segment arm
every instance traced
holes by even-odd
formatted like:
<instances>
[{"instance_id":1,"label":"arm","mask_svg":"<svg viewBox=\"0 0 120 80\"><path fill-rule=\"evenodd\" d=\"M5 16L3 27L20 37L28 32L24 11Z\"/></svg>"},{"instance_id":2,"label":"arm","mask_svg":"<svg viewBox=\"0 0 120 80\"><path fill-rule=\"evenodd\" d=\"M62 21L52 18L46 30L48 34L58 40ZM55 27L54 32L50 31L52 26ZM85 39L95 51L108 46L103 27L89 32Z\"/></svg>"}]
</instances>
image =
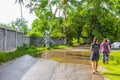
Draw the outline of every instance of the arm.
<instances>
[{"instance_id":1,"label":"arm","mask_svg":"<svg viewBox=\"0 0 120 80\"><path fill-rule=\"evenodd\" d=\"M102 44L100 44L100 52L102 52Z\"/></svg>"},{"instance_id":2,"label":"arm","mask_svg":"<svg viewBox=\"0 0 120 80\"><path fill-rule=\"evenodd\" d=\"M92 51L92 46L90 46L90 51Z\"/></svg>"},{"instance_id":3,"label":"arm","mask_svg":"<svg viewBox=\"0 0 120 80\"><path fill-rule=\"evenodd\" d=\"M91 43L90 50L91 52L93 48Z\"/></svg>"},{"instance_id":4,"label":"arm","mask_svg":"<svg viewBox=\"0 0 120 80\"><path fill-rule=\"evenodd\" d=\"M109 54L111 51L110 45L109 44L108 46Z\"/></svg>"}]
</instances>

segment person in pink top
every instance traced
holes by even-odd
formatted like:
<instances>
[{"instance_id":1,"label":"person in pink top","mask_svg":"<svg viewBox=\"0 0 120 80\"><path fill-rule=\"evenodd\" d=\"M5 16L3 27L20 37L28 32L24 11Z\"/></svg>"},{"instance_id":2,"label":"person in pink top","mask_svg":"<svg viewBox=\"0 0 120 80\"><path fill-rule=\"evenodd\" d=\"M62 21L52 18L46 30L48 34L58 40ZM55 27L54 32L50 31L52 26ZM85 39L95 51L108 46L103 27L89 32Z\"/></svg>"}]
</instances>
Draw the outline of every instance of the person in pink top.
<instances>
[{"instance_id":1,"label":"person in pink top","mask_svg":"<svg viewBox=\"0 0 120 80\"><path fill-rule=\"evenodd\" d=\"M102 59L103 63L108 63L109 54L111 50L110 47L109 43L108 42L107 38L106 38L104 39L103 40L103 41L100 46L100 47L102 54Z\"/></svg>"}]
</instances>

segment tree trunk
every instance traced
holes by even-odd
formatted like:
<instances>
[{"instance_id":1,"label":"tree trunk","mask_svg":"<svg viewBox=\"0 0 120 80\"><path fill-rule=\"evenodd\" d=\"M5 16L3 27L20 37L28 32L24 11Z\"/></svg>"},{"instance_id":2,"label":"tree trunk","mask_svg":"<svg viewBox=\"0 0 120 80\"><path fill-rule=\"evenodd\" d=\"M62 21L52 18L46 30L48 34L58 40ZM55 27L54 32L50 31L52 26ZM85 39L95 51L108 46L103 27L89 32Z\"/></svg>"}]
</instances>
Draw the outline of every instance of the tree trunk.
<instances>
[{"instance_id":1,"label":"tree trunk","mask_svg":"<svg viewBox=\"0 0 120 80\"><path fill-rule=\"evenodd\" d=\"M80 44L79 40L80 40L81 31L81 27L78 27L77 33L78 35L77 39L78 37L77 41L78 40L77 42Z\"/></svg>"},{"instance_id":2,"label":"tree trunk","mask_svg":"<svg viewBox=\"0 0 120 80\"><path fill-rule=\"evenodd\" d=\"M63 12L64 14L65 26L63 27L64 37L64 44L67 44L67 40L66 31L66 14L67 13Z\"/></svg>"},{"instance_id":3,"label":"tree trunk","mask_svg":"<svg viewBox=\"0 0 120 80\"><path fill-rule=\"evenodd\" d=\"M52 17L52 19L53 21L55 17L58 9L58 6L55 10L55 12Z\"/></svg>"},{"instance_id":4,"label":"tree trunk","mask_svg":"<svg viewBox=\"0 0 120 80\"><path fill-rule=\"evenodd\" d=\"M115 37L116 41L118 39L117 35L118 37L118 26L116 24L116 30Z\"/></svg>"},{"instance_id":5,"label":"tree trunk","mask_svg":"<svg viewBox=\"0 0 120 80\"><path fill-rule=\"evenodd\" d=\"M21 14L21 21L23 19L22 8L22 4L20 2L20 6Z\"/></svg>"}]
</instances>

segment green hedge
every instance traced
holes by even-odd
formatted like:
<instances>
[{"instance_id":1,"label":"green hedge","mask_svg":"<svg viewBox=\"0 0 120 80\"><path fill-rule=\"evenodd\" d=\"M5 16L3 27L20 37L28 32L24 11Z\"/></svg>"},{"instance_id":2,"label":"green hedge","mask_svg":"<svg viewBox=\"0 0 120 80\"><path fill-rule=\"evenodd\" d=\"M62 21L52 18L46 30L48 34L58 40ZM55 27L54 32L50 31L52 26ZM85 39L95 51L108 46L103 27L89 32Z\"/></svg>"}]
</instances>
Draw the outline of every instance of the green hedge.
<instances>
[{"instance_id":1,"label":"green hedge","mask_svg":"<svg viewBox=\"0 0 120 80\"><path fill-rule=\"evenodd\" d=\"M17 48L15 51L11 52L1 52L0 55L0 63L8 61L22 56L28 54L32 56L34 56L34 53L35 55L38 51L39 52L39 50L37 50L37 48L33 46L27 47L29 46L24 45L22 46Z\"/></svg>"}]
</instances>

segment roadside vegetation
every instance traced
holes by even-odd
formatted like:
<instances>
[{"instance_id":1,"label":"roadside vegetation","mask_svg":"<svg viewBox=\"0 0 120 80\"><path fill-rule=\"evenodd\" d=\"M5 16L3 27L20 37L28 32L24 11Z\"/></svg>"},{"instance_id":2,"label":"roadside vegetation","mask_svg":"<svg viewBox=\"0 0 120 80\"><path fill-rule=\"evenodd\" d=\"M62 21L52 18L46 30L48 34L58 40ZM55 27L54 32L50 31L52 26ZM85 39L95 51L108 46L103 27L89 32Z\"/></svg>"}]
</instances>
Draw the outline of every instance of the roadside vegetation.
<instances>
[{"instance_id":1,"label":"roadside vegetation","mask_svg":"<svg viewBox=\"0 0 120 80\"><path fill-rule=\"evenodd\" d=\"M28 47L27 45L22 45L24 46L18 47L15 51L9 52L0 52L0 64L14 59L25 55L27 54L32 56L35 57L41 57L42 51L46 50L57 49L62 49L67 48L67 46L61 45L53 46L50 48L42 47L38 47L32 46Z\"/></svg>"},{"instance_id":2,"label":"roadside vegetation","mask_svg":"<svg viewBox=\"0 0 120 80\"><path fill-rule=\"evenodd\" d=\"M110 53L109 62L108 64L103 64L102 62L102 58L101 56L100 65L102 65L105 69L106 67L107 71L103 73L103 74L111 80L120 80L120 50L115 50Z\"/></svg>"},{"instance_id":3,"label":"roadside vegetation","mask_svg":"<svg viewBox=\"0 0 120 80\"><path fill-rule=\"evenodd\" d=\"M49 31L50 35L50 37L56 39L56 38L61 39L63 39L64 43L71 46L76 46L82 44L91 44L88 42L92 42L94 36L98 37L100 42L104 39L102 38L108 38L113 42L120 40L120 4L119 6L120 2L119 0L29 0L25 6L29 9L31 13L35 13L36 17L33 21L30 30L29 29L25 19L23 18L22 13L22 6L24 2L24 0L15 0L17 1L15 2L20 4L21 16L22 17L15 20L17 21L12 21L10 25L5 24L0 22L0 26L14 29L18 29L19 31L23 31L26 35L30 36L33 40L33 42L39 40L39 38L43 38L47 35L45 35L45 31ZM15 51L11 52L0 52L0 63L2 63L19 57L27 54L31 55L35 57L40 56L44 50L52 49L56 49L67 48L67 46L53 46L50 48L30 46L31 47L29 47L25 45L21 47L18 47ZM109 64L102 64L101 60L100 59L100 64L104 67L108 69L108 71L103 74L112 80L120 80L120 50L116 51L111 52L110 57ZM55 11L52 10L54 9ZM88 46L90 45L85 45Z\"/></svg>"},{"instance_id":4,"label":"roadside vegetation","mask_svg":"<svg viewBox=\"0 0 120 80\"><path fill-rule=\"evenodd\" d=\"M20 47L18 47L15 51L9 52L0 52L0 63L3 63L10 60L20 57L27 54L33 55L37 52L39 51L33 46L27 47L29 46L24 45Z\"/></svg>"}]
</instances>

